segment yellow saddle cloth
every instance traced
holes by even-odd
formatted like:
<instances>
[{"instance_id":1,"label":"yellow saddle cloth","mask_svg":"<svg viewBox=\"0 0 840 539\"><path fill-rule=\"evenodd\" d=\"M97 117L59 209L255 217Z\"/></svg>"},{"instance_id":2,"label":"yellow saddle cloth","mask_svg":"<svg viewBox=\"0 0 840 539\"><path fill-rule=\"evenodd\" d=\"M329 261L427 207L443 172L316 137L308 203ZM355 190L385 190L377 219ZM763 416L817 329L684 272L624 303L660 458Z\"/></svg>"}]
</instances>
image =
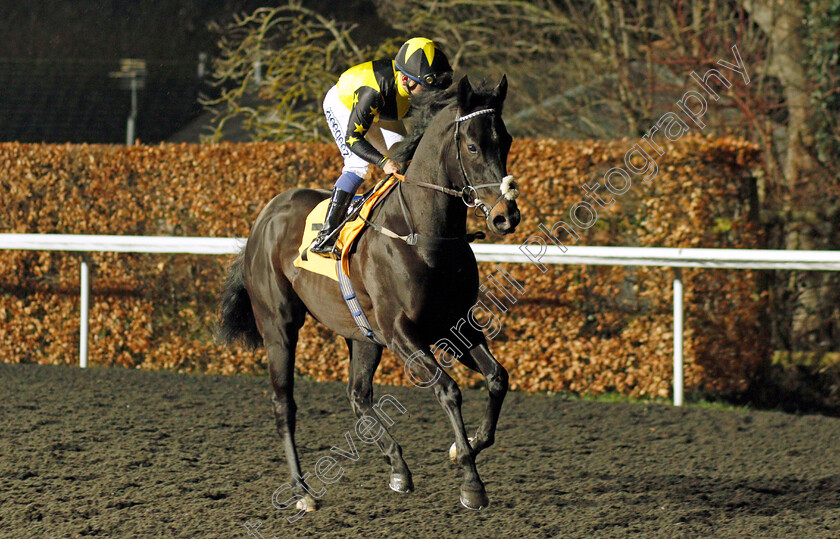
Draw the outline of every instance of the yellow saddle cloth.
<instances>
[{"instance_id":1,"label":"yellow saddle cloth","mask_svg":"<svg viewBox=\"0 0 840 539\"><path fill-rule=\"evenodd\" d=\"M330 278L338 282L336 260L308 252L309 248L323 225L330 200L326 199L313 208L307 217L298 255L294 262L295 266ZM336 247L341 253L341 266L344 273L349 276L349 262L351 248L361 233L367 225L363 219L367 219L374 208L396 184L399 180L395 177L391 176L380 185L375 191L364 203L357 217L343 226L336 241Z\"/></svg>"}]
</instances>

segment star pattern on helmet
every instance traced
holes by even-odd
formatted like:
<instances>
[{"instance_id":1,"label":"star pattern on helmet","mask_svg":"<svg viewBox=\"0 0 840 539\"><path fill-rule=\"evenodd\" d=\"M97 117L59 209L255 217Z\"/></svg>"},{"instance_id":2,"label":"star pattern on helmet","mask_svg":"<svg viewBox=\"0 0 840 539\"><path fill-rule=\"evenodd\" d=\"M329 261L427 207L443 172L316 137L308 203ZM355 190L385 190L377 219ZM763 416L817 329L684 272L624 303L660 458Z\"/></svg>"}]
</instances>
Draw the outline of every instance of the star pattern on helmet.
<instances>
[{"instance_id":1,"label":"star pattern on helmet","mask_svg":"<svg viewBox=\"0 0 840 539\"><path fill-rule=\"evenodd\" d=\"M435 48L433 43L429 40L425 38L413 38L406 42L407 46L405 56L406 60L412 56L418 49L422 49L428 63L430 65L432 65L435 54Z\"/></svg>"}]
</instances>

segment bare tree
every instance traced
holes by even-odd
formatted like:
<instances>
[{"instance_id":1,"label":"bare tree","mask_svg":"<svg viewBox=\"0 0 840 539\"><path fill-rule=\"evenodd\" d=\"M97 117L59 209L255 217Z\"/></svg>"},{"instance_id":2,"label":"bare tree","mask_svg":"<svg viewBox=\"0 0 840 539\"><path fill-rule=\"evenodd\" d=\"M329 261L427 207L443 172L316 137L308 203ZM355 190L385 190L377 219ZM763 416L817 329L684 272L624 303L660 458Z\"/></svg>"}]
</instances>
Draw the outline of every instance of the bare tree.
<instances>
[{"instance_id":1,"label":"bare tree","mask_svg":"<svg viewBox=\"0 0 840 539\"><path fill-rule=\"evenodd\" d=\"M354 24L336 22L302 6L301 2L293 0L283 7L258 9L251 14L238 16L224 29L217 29L224 34L220 42L221 55L214 63L214 78L223 88L220 98L203 103L218 113L215 136L221 137L228 121L239 120L255 133L257 139L284 140L324 139L328 136L320 107L324 94L347 66L362 62L376 51L360 46L351 36Z\"/></svg>"}]
</instances>

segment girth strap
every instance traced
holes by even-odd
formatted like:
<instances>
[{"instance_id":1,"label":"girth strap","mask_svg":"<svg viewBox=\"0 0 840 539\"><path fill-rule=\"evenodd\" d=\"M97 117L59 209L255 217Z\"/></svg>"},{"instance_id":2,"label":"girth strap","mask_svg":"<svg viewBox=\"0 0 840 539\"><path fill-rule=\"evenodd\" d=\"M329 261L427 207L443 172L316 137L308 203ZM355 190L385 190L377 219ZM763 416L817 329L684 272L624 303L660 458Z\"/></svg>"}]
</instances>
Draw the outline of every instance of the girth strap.
<instances>
[{"instance_id":1,"label":"girth strap","mask_svg":"<svg viewBox=\"0 0 840 539\"><path fill-rule=\"evenodd\" d=\"M357 326L362 332L364 336L380 346L384 346L376 337L370 326L369 322L360 305L349 277L342 271L341 261L336 261L336 270L339 282L340 291Z\"/></svg>"}]
</instances>

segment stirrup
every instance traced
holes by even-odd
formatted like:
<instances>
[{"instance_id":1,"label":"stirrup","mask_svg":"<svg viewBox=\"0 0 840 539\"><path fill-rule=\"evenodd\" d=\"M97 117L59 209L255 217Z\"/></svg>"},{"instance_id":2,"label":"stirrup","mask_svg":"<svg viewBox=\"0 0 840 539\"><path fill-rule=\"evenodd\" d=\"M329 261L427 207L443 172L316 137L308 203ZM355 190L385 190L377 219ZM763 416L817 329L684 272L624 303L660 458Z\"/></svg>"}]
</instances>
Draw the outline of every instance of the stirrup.
<instances>
[{"instance_id":1,"label":"stirrup","mask_svg":"<svg viewBox=\"0 0 840 539\"><path fill-rule=\"evenodd\" d=\"M320 252L313 251L311 247L308 251L318 256L335 260L340 260L341 254L339 250L334 246L333 246L330 251L318 251Z\"/></svg>"},{"instance_id":2,"label":"stirrup","mask_svg":"<svg viewBox=\"0 0 840 539\"><path fill-rule=\"evenodd\" d=\"M336 232L335 236L332 240L316 237L309 249L310 252L316 255L337 260L341 258L341 252L337 249L335 245L338 233ZM331 241L331 244L327 243Z\"/></svg>"}]
</instances>

